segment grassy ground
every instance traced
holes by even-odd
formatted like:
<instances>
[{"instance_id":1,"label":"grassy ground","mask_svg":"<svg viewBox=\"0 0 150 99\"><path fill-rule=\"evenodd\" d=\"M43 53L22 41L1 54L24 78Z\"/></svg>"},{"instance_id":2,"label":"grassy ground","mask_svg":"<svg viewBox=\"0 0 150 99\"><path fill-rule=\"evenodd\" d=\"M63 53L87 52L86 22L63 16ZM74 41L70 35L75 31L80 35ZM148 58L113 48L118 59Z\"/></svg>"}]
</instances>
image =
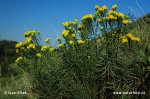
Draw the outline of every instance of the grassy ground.
<instances>
[{"instance_id":1,"label":"grassy ground","mask_svg":"<svg viewBox=\"0 0 150 99\"><path fill-rule=\"evenodd\" d=\"M33 99L36 97L33 97L29 91L30 91L29 86L30 88L30 84L29 75L22 70L18 67L16 67L16 64L13 64L10 66L14 67L19 68L20 72L20 73L15 76L11 75L10 77L1 77L0 81L1 83L1 87L0 91L1 95L0 94L0 99ZM11 94L8 92L18 92L18 94ZM22 93L24 92L28 93L26 94ZM5 93L7 92L8 94Z\"/></svg>"}]
</instances>

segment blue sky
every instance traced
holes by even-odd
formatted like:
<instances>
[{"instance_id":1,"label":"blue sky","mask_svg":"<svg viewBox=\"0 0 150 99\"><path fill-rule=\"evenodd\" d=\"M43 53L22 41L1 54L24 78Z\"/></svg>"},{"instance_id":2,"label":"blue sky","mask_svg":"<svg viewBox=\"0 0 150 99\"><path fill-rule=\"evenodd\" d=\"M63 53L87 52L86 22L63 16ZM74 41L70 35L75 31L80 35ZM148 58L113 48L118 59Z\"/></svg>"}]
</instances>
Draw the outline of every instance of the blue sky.
<instances>
[{"instance_id":1,"label":"blue sky","mask_svg":"<svg viewBox=\"0 0 150 99\"><path fill-rule=\"evenodd\" d=\"M110 9L113 4L117 4L118 6L118 11L125 13L130 13L138 17L142 16L150 12L150 8L149 7L150 1L148 0L0 0L0 39L5 39L18 41L22 41L26 38L23 37L24 32L30 30L39 30L41 33L43 39L50 37L52 41L52 45L53 45L57 44L56 43L55 37L60 36L63 29L62 22L71 21L73 21L76 17L76 19L80 20L80 18L86 14L93 13L94 13L94 5L100 5L98 6L106 5Z\"/></svg>"}]
</instances>

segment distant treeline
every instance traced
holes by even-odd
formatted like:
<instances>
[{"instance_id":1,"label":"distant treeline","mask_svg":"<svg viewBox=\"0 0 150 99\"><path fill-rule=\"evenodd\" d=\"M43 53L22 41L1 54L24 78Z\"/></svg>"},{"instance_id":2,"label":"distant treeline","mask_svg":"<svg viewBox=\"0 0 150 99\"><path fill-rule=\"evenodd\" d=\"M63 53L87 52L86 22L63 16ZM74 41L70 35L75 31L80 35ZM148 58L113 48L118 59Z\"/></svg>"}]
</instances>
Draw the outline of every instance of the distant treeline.
<instances>
[{"instance_id":1,"label":"distant treeline","mask_svg":"<svg viewBox=\"0 0 150 99\"><path fill-rule=\"evenodd\" d=\"M1 75L2 77L11 75L9 74L9 70L7 69L9 69L8 66L9 64L14 63L15 59L16 59L17 55L15 51L15 46L17 42L16 41L2 40L0 42L0 61L1 71Z\"/></svg>"}]
</instances>

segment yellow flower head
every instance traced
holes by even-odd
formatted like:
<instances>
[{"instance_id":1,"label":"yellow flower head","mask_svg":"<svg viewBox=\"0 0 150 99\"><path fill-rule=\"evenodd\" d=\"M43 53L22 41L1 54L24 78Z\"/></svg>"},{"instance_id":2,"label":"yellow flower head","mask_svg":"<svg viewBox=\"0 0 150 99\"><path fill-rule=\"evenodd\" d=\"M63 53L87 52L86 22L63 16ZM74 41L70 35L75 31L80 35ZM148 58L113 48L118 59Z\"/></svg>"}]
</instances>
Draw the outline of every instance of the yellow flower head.
<instances>
[{"instance_id":1,"label":"yellow flower head","mask_svg":"<svg viewBox=\"0 0 150 99\"><path fill-rule=\"evenodd\" d=\"M27 47L27 49L35 49L35 44L29 44Z\"/></svg>"},{"instance_id":2,"label":"yellow flower head","mask_svg":"<svg viewBox=\"0 0 150 99\"><path fill-rule=\"evenodd\" d=\"M132 36L130 39L133 41L136 41L136 37Z\"/></svg>"},{"instance_id":3,"label":"yellow flower head","mask_svg":"<svg viewBox=\"0 0 150 99\"><path fill-rule=\"evenodd\" d=\"M45 41L47 44L50 40L50 38L46 38Z\"/></svg>"},{"instance_id":4,"label":"yellow flower head","mask_svg":"<svg viewBox=\"0 0 150 99\"><path fill-rule=\"evenodd\" d=\"M113 14L113 10L109 10L108 13L109 14Z\"/></svg>"},{"instance_id":5,"label":"yellow flower head","mask_svg":"<svg viewBox=\"0 0 150 99\"><path fill-rule=\"evenodd\" d=\"M30 32L25 32L24 35L25 37L29 37L30 36Z\"/></svg>"},{"instance_id":6,"label":"yellow flower head","mask_svg":"<svg viewBox=\"0 0 150 99\"><path fill-rule=\"evenodd\" d=\"M112 6L112 10L116 11L116 10L118 6L116 4Z\"/></svg>"},{"instance_id":7,"label":"yellow flower head","mask_svg":"<svg viewBox=\"0 0 150 99\"><path fill-rule=\"evenodd\" d=\"M69 35L69 31L65 30L62 32L62 34L65 38L66 37Z\"/></svg>"},{"instance_id":8,"label":"yellow flower head","mask_svg":"<svg viewBox=\"0 0 150 99\"><path fill-rule=\"evenodd\" d=\"M104 9L105 12L107 10L107 6L105 5L101 7L103 8L101 9Z\"/></svg>"},{"instance_id":9,"label":"yellow flower head","mask_svg":"<svg viewBox=\"0 0 150 99\"><path fill-rule=\"evenodd\" d=\"M128 33L127 36L128 38L132 38L134 36L130 33Z\"/></svg>"},{"instance_id":10,"label":"yellow flower head","mask_svg":"<svg viewBox=\"0 0 150 99\"><path fill-rule=\"evenodd\" d=\"M105 11L103 8L99 8L98 11L102 13Z\"/></svg>"},{"instance_id":11,"label":"yellow flower head","mask_svg":"<svg viewBox=\"0 0 150 99\"><path fill-rule=\"evenodd\" d=\"M29 43L33 42L32 41L32 39L33 38L30 37L26 38L26 42Z\"/></svg>"},{"instance_id":12,"label":"yellow flower head","mask_svg":"<svg viewBox=\"0 0 150 99\"><path fill-rule=\"evenodd\" d=\"M49 48L50 53L53 53L54 52L54 48Z\"/></svg>"},{"instance_id":13,"label":"yellow flower head","mask_svg":"<svg viewBox=\"0 0 150 99\"><path fill-rule=\"evenodd\" d=\"M22 57L18 57L15 61L17 63L18 63L22 60L24 59Z\"/></svg>"},{"instance_id":14,"label":"yellow flower head","mask_svg":"<svg viewBox=\"0 0 150 99\"><path fill-rule=\"evenodd\" d=\"M123 20L122 23L126 25L127 24L129 23L129 20Z\"/></svg>"},{"instance_id":15,"label":"yellow flower head","mask_svg":"<svg viewBox=\"0 0 150 99\"><path fill-rule=\"evenodd\" d=\"M62 23L64 27L68 27L69 26L69 22L66 22Z\"/></svg>"},{"instance_id":16,"label":"yellow flower head","mask_svg":"<svg viewBox=\"0 0 150 99\"><path fill-rule=\"evenodd\" d=\"M24 45L22 44L24 43L20 42L16 44L16 48L20 48Z\"/></svg>"},{"instance_id":17,"label":"yellow flower head","mask_svg":"<svg viewBox=\"0 0 150 99\"><path fill-rule=\"evenodd\" d=\"M102 19L100 18L96 20L100 23L102 22Z\"/></svg>"},{"instance_id":18,"label":"yellow flower head","mask_svg":"<svg viewBox=\"0 0 150 99\"><path fill-rule=\"evenodd\" d=\"M94 7L96 11L100 8L98 5L95 5Z\"/></svg>"},{"instance_id":19,"label":"yellow flower head","mask_svg":"<svg viewBox=\"0 0 150 99\"><path fill-rule=\"evenodd\" d=\"M48 49L48 46L42 46L41 51L44 52Z\"/></svg>"},{"instance_id":20,"label":"yellow flower head","mask_svg":"<svg viewBox=\"0 0 150 99\"><path fill-rule=\"evenodd\" d=\"M30 35L33 36L35 36L36 31L32 30L34 31L30 31Z\"/></svg>"},{"instance_id":21,"label":"yellow flower head","mask_svg":"<svg viewBox=\"0 0 150 99\"><path fill-rule=\"evenodd\" d=\"M118 16L118 12L114 11L112 11L112 14L117 17Z\"/></svg>"},{"instance_id":22,"label":"yellow flower head","mask_svg":"<svg viewBox=\"0 0 150 99\"><path fill-rule=\"evenodd\" d=\"M56 39L57 41L61 41L61 37L57 37Z\"/></svg>"},{"instance_id":23,"label":"yellow flower head","mask_svg":"<svg viewBox=\"0 0 150 99\"><path fill-rule=\"evenodd\" d=\"M129 42L127 41L129 40L125 38L124 37L121 41L122 44Z\"/></svg>"},{"instance_id":24,"label":"yellow flower head","mask_svg":"<svg viewBox=\"0 0 150 99\"><path fill-rule=\"evenodd\" d=\"M140 38L132 36L130 39L133 41L135 41L140 42Z\"/></svg>"},{"instance_id":25,"label":"yellow flower head","mask_svg":"<svg viewBox=\"0 0 150 99\"><path fill-rule=\"evenodd\" d=\"M41 58L42 54L41 56L41 53L37 53L36 56L39 58Z\"/></svg>"},{"instance_id":26,"label":"yellow flower head","mask_svg":"<svg viewBox=\"0 0 150 99\"><path fill-rule=\"evenodd\" d=\"M23 45L27 45L28 43L29 42L25 41L24 40Z\"/></svg>"},{"instance_id":27,"label":"yellow flower head","mask_svg":"<svg viewBox=\"0 0 150 99\"><path fill-rule=\"evenodd\" d=\"M71 45L75 44L74 43L74 41L70 40L69 43Z\"/></svg>"},{"instance_id":28,"label":"yellow flower head","mask_svg":"<svg viewBox=\"0 0 150 99\"><path fill-rule=\"evenodd\" d=\"M137 37L136 40L138 42L142 41L140 39L140 38Z\"/></svg>"},{"instance_id":29,"label":"yellow flower head","mask_svg":"<svg viewBox=\"0 0 150 99\"><path fill-rule=\"evenodd\" d=\"M118 17L123 19L125 16L123 13L118 13Z\"/></svg>"},{"instance_id":30,"label":"yellow flower head","mask_svg":"<svg viewBox=\"0 0 150 99\"><path fill-rule=\"evenodd\" d=\"M78 44L81 45L85 43L86 42L82 40L78 40Z\"/></svg>"},{"instance_id":31,"label":"yellow flower head","mask_svg":"<svg viewBox=\"0 0 150 99\"><path fill-rule=\"evenodd\" d=\"M113 15L110 15L108 16L111 21L114 17L113 16Z\"/></svg>"},{"instance_id":32,"label":"yellow flower head","mask_svg":"<svg viewBox=\"0 0 150 99\"><path fill-rule=\"evenodd\" d=\"M74 32L71 36L72 38L76 38L76 34L75 36Z\"/></svg>"},{"instance_id":33,"label":"yellow flower head","mask_svg":"<svg viewBox=\"0 0 150 99\"><path fill-rule=\"evenodd\" d=\"M25 38L26 37L35 36L36 31L34 30L32 31L28 31L24 33Z\"/></svg>"},{"instance_id":34,"label":"yellow flower head","mask_svg":"<svg viewBox=\"0 0 150 99\"><path fill-rule=\"evenodd\" d=\"M83 21L88 20L92 20L93 15L92 14L88 14L84 16L83 16L81 20Z\"/></svg>"},{"instance_id":35,"label":"yellow flower head","mask_svg":"<svg viewBox=\"0 0 150 99\"><path fill-rule=\"evenodd\" d=\"M64 47L64 44L58 44L58 48L60 48Z\"/></svg>"}]
</instances>

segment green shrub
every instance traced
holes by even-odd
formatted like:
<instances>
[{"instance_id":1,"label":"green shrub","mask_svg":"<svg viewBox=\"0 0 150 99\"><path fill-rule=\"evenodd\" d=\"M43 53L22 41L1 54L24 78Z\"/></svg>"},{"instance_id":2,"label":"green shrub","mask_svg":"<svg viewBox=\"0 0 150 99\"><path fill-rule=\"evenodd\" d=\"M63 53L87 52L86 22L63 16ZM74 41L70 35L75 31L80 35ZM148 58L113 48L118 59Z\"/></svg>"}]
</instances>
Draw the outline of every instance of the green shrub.
<instances>
[{"instance_id":1,"label":"green shrub","mask_svg":"<svg viewBox=\"0 0 150 99\"><path fill-rule=\"evenodd\" d=\"M18 65L30 74L32 79L32 91L38 94L39 98L71 98L80 99L84 98L89 99L101 98L103 99L108 98L112 98L127 97L122 94L120 95L113 95L113 92L119 91L128 92L133 91L137 91L140 85L138 85L136 81L139 80L144 73L143 67L138 62L141 58L139 52L142 47L142 40L129 31L128 26L131 22L127 16L120 12L117 12L117 5L114 5L109 12L106 6L98 7L100 6L95 6L96 13L92 14L88 14L82 17L80 25L76 19L72 22L68 22L62 23L65 29L62 34L64 41L59 37L57 38L58 42L58 48L53 48L50 44L50 40L48 37L45 41L47 45L40 46L40 33L36 31L29 31L25 33L26 41L24 42L19 42L16 46L16 52L21 56L17 58L16 61Z\"/></svg>"}]
</instances>

